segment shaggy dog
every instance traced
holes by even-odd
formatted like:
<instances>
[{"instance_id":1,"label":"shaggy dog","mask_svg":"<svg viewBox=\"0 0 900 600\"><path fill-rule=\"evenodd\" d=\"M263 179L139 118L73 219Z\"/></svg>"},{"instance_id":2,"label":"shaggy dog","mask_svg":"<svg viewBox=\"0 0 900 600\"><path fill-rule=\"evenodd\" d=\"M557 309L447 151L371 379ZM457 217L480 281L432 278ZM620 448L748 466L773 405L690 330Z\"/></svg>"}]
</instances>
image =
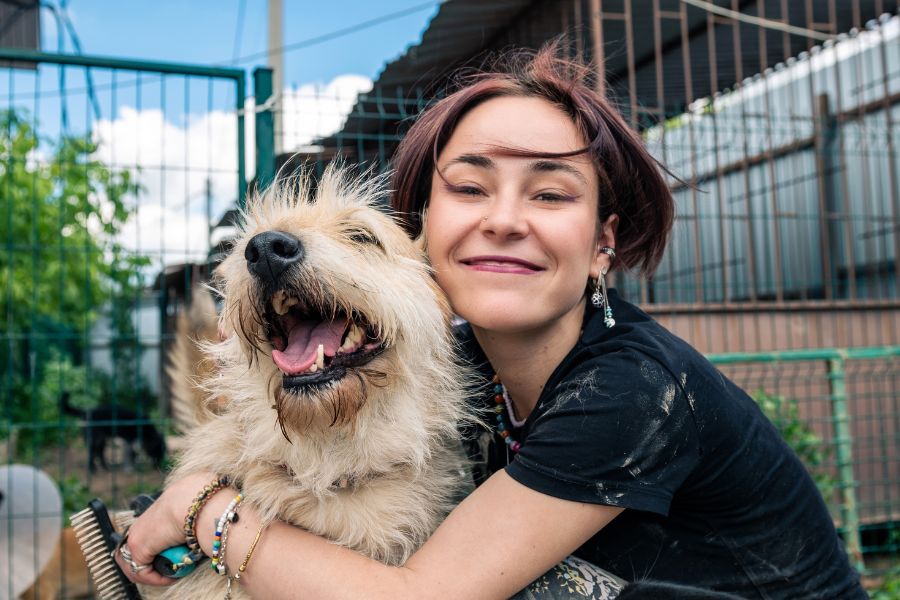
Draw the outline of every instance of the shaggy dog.
<instances>
[{"instance_id":1,"label":"shaggy dog","mask_svg":"<svg viewBox=\"0 0 900 600\"><path fill-rule=\"evenodd\" d=\"M264 519L284 520L387 564L400 565L421 545L470 487L460 447L457 423L470 418L465 409L467 373L454 359L449 307L432 278L420 249L392 219L374 208L383 195L383 180L350 177L339 169L328 168L312 193L310 179L295 178L280 182L249 202L241 231L232 252L215 273L224 302L219 328L226 340L206 347L217 368L201 384L216 406L199 412L201 422L188 433L171 479L198 471L211 471L227 476ZM225 596L226 580L206 566L167 588L141 588L145 597L219 599ZM233 597L246 597L238 584L232 587Z\"/></svg>"}]
</instances>

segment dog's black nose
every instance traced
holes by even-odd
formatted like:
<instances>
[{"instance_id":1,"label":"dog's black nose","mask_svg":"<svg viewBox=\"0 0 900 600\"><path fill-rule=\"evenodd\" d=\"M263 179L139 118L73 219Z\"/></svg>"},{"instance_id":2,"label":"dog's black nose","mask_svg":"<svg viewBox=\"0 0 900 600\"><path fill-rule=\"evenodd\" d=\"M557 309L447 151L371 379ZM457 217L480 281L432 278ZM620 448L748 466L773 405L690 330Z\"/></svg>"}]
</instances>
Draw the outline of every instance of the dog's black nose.
<instances>
[{"instance_id":1,"label":"dog's black nose","mask_svg":"<svg viewBox=\"0 0 900 600\"><path fill-rule=\"evenodd\" d=\"M245 252L248 270L263 281L272 285L278 284L280 276L292 265L300 261L303 253L300 240L292 235L278 231L268 231L255 236L248 242Z\"/></svg>"}]
</instances>

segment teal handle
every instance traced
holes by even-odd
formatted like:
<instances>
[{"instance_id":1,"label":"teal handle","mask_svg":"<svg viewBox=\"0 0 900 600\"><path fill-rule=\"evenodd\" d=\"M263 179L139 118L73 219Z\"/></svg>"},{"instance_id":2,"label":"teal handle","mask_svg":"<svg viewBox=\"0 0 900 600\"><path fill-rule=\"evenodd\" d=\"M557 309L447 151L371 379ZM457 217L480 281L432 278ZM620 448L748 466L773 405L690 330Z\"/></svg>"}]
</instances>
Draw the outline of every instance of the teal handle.
<instances>
[{"instance_id":1,"label":"teal handle","mask_svg":"<svg viewBox=\"0 0 900 600\"><path fill-rule=\"evenodd\" d=\"M182 545L171 547L165 550L155 557L153 561L153 567L159 573L167 577L174 578L180 578L189 574L195 570L197 566L197 562L187 565L180 566L176 569L173 565L181 565L190 552L187 546Z\"/></svg>"}]
</instances>

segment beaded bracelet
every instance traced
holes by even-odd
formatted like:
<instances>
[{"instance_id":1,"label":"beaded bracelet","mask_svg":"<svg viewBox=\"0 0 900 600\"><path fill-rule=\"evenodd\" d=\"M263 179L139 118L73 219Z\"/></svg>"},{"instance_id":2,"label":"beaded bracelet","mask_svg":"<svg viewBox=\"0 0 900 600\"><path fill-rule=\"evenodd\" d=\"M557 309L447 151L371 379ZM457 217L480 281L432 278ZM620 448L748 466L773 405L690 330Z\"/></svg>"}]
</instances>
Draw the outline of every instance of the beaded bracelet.
<instances>
[{"instance_id":1,"label":"beaded bracelet","mask_svg":"<svg viewBox=\"0 0 900 600\"><path fill-rule=\"evenodd\" d=\"M203 558L204 554L196 536L196 519L200 511L205 504L212 496L215 492L228 485L228 478L224 476L217 476L215 479L204 487L193 501L185 518L183 530L185 537L185 542L189 550L188 554L181 563L173 565L173 569L177 571L179 567L195 563Z\"/></svg>"},{"instance_id":2,"label":"beaded bracelet","mask_svg":"<svg viewBox=\"0 0 900 600\"><path fill-rule=\"evenodd\" d=\"M242 493L238 493L236 497L230 502L217 523L214 539L212 546L211 568L220 575L227 575L227 569L225 561L225 551L227 540L229 525L237 520L237 515L236 510L243 501L243 497Z\"/></svg>"}]
</instances>

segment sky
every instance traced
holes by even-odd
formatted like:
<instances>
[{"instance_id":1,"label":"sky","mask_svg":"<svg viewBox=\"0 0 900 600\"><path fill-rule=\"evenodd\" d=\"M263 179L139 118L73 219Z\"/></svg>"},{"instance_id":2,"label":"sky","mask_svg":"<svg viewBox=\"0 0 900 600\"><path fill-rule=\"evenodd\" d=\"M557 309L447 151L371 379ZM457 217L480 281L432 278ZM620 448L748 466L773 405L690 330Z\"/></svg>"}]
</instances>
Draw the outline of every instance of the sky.
<instances>
[{"instance_id":1,"label":"sky","mask_svg":"<svg viewBox=\"0 0 900 600\"><path fill-rule=\"evenodd\" d=\"M133 73L112 75L110 71L92 70L89 84L83 69L66 69L64 86L58 68L45 66L37 73L17 73L12 94L5 86L14 85L0 79L0 96L8 94L34 115L49 140L64 130L89 133L100 145L96 157L116 168L128 169L140 180L142 191L134 202L134 214L119 239L128 248L154 258L154 270L165 264L204 260L210 240L207 226L234 204L236 192L237 139L233 85L196 81L183 85L178 77L158 78L143 76L137 85ZM283 148L294 150L338 129L359 92L366 92L385 64L416 44L441 3L412 0L337 0L330 2L283 0L283 44L288 47L324 37L329 39L284 52ZM52 0L48 2L67 13L77 35L82 53L88 55L201 65L238 67L247 70L247 93L252 95L252 69L266 64L268 5L264 0ZM61 44L53 10L41 10L42 49L47 52L76 53L75 45L67 34ZM249 179L253 174L253 118L245 120ZM85 89L93 87L98 109L92 110ZM368 28L355 26L384 18ZM347 29L357 29L342 36L333 33ZM62 127L63 113L70 126Z\"/></svg>"},{"instance_id":2,"label":"sky","mask_svg":"<svg viewBox=\"0 0 900 600\"><path fill-rule=\"evenodd\" d=\"M231 66L234 59L264 52L266 48L268 2L261 0L69 0L66 8L80 38L83 53L88 54L212 65ZM284 82L288 86L317 82L326 83L343 74L354 74L374 78L386 62L401 55L410 45L418 42L428 22L438 9L439 1L405 0L337 0L329 2L302 0L283 0L283 39L286 46L321 36L387 15L411 9L408 15L305 48L287 51L284 56L285 70ZM45 10L42 14L45 50L56 51L57 41L52 15ZM248 69L265 63L265 57L241 62L237 65Z\"/></svg>"}]
</instances>

